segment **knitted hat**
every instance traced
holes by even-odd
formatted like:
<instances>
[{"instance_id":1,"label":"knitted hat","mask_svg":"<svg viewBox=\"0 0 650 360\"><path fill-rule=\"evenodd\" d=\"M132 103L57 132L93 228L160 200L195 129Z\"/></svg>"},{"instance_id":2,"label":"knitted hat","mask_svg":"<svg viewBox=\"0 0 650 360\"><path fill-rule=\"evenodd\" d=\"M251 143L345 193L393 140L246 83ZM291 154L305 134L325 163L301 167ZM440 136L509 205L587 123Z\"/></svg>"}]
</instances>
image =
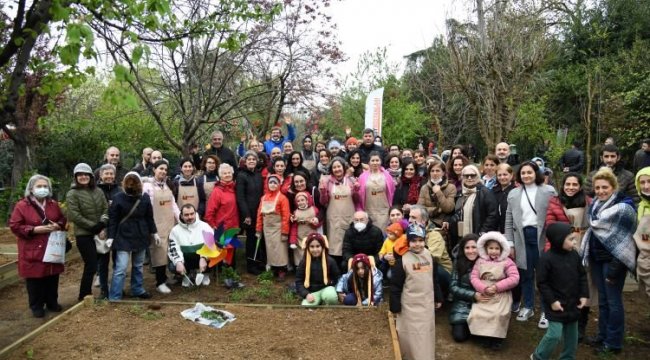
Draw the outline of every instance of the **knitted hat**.
<instances>
[{"instance_id":1,"label":"knitted hat","mask_svg":"<svg viewBox=\"0 0 650 360\"><path fill-rule=\"evenodd\" d=\"M84 163L78 163L74 168L73 173L75 176L80 173L91 174L89 175L93 176L93 172L91 168L88 164Z\"/></svg>"},{"instance_id":2,"label":"knitted hat","mask_svg":"<svg viewBox=\"0 0 650 360\"><path fill-rule=\"evenodd\" d=\"M309 244L313 241L318 241L322 248L321 260L323 276L323 282L326 286L329 284L327 263L328 243L326 236L320 234L315 232L311 232L307 237L304 243L305 251L304 250L305 262L305 275L304 286L307 290L310 286L311 254L309 250Z\"/></svg>"},{"instance_id":3,"label":"knitted hat","mask_svg":"<svg viewBox=\"0 0 650 360\"><path fill-rule=\"evenodd\" d=\"M423 227L417 224L410 224L407 230L407 238L409 242L416 239L417 238L421 238L423 239L427 236Z\"/></svg>"},{"instance_id":4,"label":"knitted hat","mask_svg":"<svg viewBox=\"0 0 650 360\"><path fill-rule=\"evenodd\" d=\"M282 180L279 176L275 174L270 174L272 175L268 175L267 179L267 183L275 182L277 184L282 184Z\"/></svg>"},{"instance_id":5,"label":"knitted hat","mask_svg":"<svg viewBox=\"0 0 650 360\"><path fill-rule=\"evenodd\" d=\"M305 191L301 191L296 194L294 198L294 202L297 206L297 201L299 197L303 197L307 199L308 206L314 206L313 198L312 197L310 193Z\"/></svg>"},{"instance_id":6,"label":"knitted hat","mask_svg":"<svg viewBox=\"0 0 650 360\"><path fill-rule=\"evenodd\" d=\"M346 140L345 145L348 146L352 144L358 144L358 140L354 137L350 137Z\"/></svg>"},{"instance_id":7,"label":"knitted hat","mask_svg":"<svg viewBox=\"0 0 650 360\"><path fill-rule=\"evenodd\" d=\"M571 234L571 227L569 224L556 222L549 225L546 230L546 236L548 239L553 250L562 250L563 245L564 241L569 234Z\"/></svg>"},{"instance_id":8,"label":"knitted hat","mask_svg":"<svg viewBox=\"0 0 650 360\"><path fill-rule=\"evenodd\" d=\"M360 262L364 264L367 270L367 286L368 306L372 306L374 304L373 293L373 288L372 269L369 257L365 254L361 253L355 255L352 259L351 265L351 269L353 272L353 278L356 278L356 274L357 264ZM355 295L357 299L357 306L361 306L363 299L362 295L358 287L357 281L352 281L352 287L354 291Z\"/></svg>"},{"instance_id":9,"label":"knitted hat","mask_svg":"<svg viewBox=\"0 0 650 360\"><path fill-rule=\"evenodd\" d=\"M399 237L403 235L404 231L401 224L399 223L393 223L386 228L386 232L388 233L389 232L395 234L396 237Z\"/></svg>"},{"instance_id":10,"label":"knitted hat","mask_svg":"<svg viewBox=\"0 0 650 360\"><path fill-rule=\"evenodd\" d=\"M341 146L340 142L336 140L331 140L328 144L328 149L331 150L333 148L340 148Z\"/></svg>"}]
</instances>

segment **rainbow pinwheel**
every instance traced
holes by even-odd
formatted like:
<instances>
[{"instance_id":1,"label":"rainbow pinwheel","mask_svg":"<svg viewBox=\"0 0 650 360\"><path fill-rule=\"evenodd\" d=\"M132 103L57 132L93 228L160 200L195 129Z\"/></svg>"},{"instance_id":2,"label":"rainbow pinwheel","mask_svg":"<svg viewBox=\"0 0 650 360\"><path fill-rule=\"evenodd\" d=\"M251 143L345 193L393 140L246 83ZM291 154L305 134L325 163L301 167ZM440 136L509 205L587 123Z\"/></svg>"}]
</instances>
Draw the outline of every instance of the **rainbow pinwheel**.
<instances>
[{"instance_id":1,"label":"rainbow pinwheel","mask_svg":"<svg viewBox=\"0 0 650 360\"><path fill-rule=\"evenodd\" d=\"M203 247L196 252L198 254L209 259L208 267L213 267L223 260L226 264L231 265L233 260L236 248L240 248L242 246L236 235L239 233L240 229L236 228L229 229L224 231L224 226L223 223L212 233L203 231L204 243ZM218 238L218 242L214 240Z\"/></svg>"}]
</instances>

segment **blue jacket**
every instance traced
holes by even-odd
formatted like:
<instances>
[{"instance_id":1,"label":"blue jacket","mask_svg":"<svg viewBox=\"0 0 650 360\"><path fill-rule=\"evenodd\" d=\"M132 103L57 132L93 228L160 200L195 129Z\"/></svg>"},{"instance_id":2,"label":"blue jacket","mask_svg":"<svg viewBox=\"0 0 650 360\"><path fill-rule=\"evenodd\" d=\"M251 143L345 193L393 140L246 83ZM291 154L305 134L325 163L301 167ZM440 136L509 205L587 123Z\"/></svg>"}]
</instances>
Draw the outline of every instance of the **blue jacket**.
<instances>
[{"instance_id":1,"label":"blue jacket","mask_svg":"<svg viewBox=\"0 0 650 360\"><path fill-rule=\"evenodd\" d=\"M114 239L112 250L119 251L138 251L143 250L149 246L150 242L150 235L157 233L157 229L153 217L153 208L148 194L143 193L140 198L141 200L137 207L130 217L120 225L121 220L128 214L138 198L137 196L131 196L121 192L113 197L113 201L109 209L108 238Z\"/></svg>"},{"instance_id":2,"label":"blue jacket","mask_svg":"<svg viewBox=\"0 0 650 360\"><path fill-rule=\"evenodd\" d=\"M276 141L269 139L264 142L264 149L267 154L270 155L273 148L279 148L282 152L284 143L288 142L292 142L296 137L295 126L291 124L287 124L287 129L288 133L286 139L283 135Z\"/></svg>"},{"instance_id":3,"label":"blue jacket","mask_svg":"<svg viewBox=\"0 0 650 360\"><path fill-rule=\"evenodd\" d=\"M375 267L372 268L373 290L373 298L374 304L379 304L383 298L383 289L382 285L383 277L382 273ZM354 291L350 283L350 280L352 276L352 270L350 270L340 278L336 286L336 292L341 293L347 294L355 292ZM364 301L367 297L363 299Z\"/></svg>"}]
</instances>

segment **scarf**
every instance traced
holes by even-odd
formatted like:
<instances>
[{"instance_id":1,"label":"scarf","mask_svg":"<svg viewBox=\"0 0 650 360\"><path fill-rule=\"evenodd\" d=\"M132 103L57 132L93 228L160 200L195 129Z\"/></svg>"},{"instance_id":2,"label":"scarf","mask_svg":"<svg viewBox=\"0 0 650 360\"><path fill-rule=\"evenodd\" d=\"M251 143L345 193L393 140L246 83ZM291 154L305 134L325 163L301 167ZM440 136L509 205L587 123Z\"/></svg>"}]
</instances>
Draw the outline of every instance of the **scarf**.
<instances>
[{"instance_id":1,"label":"scarf","mask_svg":"<svg viewBox=\"0 0 650 360\"><path fill-rule=\"evenodd\" d=\"M323 175L329 175L329 166L326 166L324 165L320 162L318 162L317 166L317 170Z\"/></svg>"},{"instance_id":2,"label":"scarf","mask_svg":"<svg viewBox=\"0 0 650 360\"><path fill-rule=\"evenodd\" d=\"M473 232L473 217L472 215L477 192L477 187L471 188L467 188L463 185L462 190L462 195L466 197L462 208L463 214L463 235L469 234ZM469 214L469 216L465 216L465 214Z\"/></svg>"},{"instance_id":3,"label":"scarf","mask_svg":"<svg viewBox=\"0 0 650 360\"><path fill-rule=\"evenodd\" d=\"M634 273L636 269L636 247L633 238L634 231L636 227L636 215L634 209L629 205L622 202L623 196L616 192L605 202L595 200L589 210L589 227L583 238L580 251L584 267L588 265L589 245L589 240L591 236L595 236L598 241L618 260L622 262L629 270Z\"/></svg>"},{"instance_id":4,"label":"scarf","mask_svg":"<svg viewBox=\"0 0 650 360\"><path fill-rule=\"evenodd\" d=\"M582 189L577 193L571 197L565 194L563 190L560 191L559 197L561 204L568 209L582 207L586 207L586 195Z\"/></svg>"},{"instance_id":5,"label":"scarf","mask_svg":"<svg viewBox=\"0 0 650 360\"><path fill-rule=\"evenodd\" d=\"M396 170L389 168L387 170L391 176L392 177L398 182L402 174L402 172L401 168L396 169Z\"/></svg>"},{"instance_id":6,"label":"scarf","mask_svg":"<svg viewBox=\"0 0 650 360\"><path fill-rule=\"evenodd\" d=\"M421 180L418 175L415 175L409 179L403 176L401 178L402 186L408 186L407 198L405 204L417 204L419 197L419 185Z\"/></svg>"}]
</instances>

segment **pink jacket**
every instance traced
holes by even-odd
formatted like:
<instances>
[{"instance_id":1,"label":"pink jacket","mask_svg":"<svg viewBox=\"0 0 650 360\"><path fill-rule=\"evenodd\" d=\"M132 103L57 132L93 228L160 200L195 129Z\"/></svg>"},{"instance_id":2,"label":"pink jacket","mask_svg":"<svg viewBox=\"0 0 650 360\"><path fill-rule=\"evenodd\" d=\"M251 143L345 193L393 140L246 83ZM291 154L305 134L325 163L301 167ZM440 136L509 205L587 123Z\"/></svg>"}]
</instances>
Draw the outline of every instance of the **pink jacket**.
<instances>
[{"instance_id":1,"label":"pink jacket","mask_svg":"<svg viewBox=\"0 0 650 360\"><path fill-rule=\"evenodd\" d=\"M504 260L499 260L495 261L479 258L476 262L472 270L470 278L471 279L471 283L475 290L481 293L485 293L485 291L488 286L480 279L479 268L480 264L487 263L502 263L506 274L506 277L496 283L497 292L505 292L515 287L519 282L519 272L514 262L509 257Z\"/></svg>"},{"instance_id":2,"label":"pink jacket","mask_svg":"<svg viewBox=\"0 0 650 360\"><path fill-rule=\"evenodd\" d=\"M365 210L365 188L370 171L365 170L361 175L358 180L360 185L359 190L359 201L356 210L358 211ZM395 183L392 177L389 172L382 167L380 171L383 173L385 179L386 189L386 194L388 202L388 206L391 207L393 202L393 198L395 190Z\"/></svg>"}]
</instances>

